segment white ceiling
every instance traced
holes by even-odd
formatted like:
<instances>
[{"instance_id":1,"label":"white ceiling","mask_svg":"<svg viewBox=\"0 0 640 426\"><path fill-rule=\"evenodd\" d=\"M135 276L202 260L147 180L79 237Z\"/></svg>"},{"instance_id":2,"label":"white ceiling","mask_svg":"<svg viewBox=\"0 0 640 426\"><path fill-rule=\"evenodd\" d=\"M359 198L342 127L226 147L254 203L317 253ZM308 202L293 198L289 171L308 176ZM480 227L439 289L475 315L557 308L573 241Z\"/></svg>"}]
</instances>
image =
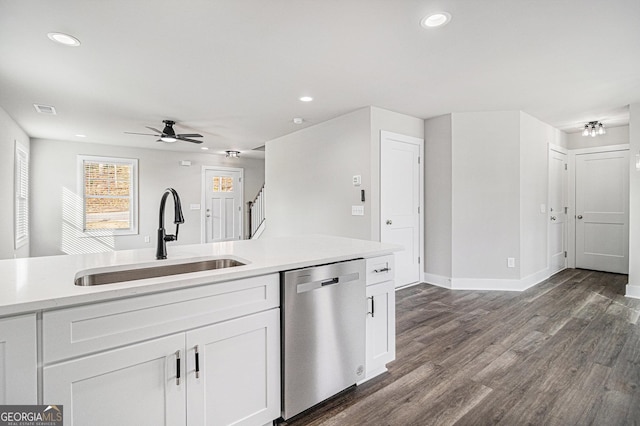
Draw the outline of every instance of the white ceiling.
<instances>
[{"instance_id":1,"label":"white ceiling","mask_svg":"<svg viewBox=\"0 0 640 426\"><path fill-rule=\"evenodd\" d=\"M199 151L199 146L183 142L167 146L148 136L125 135L124 131L145 132L145 126L161 128L163 119L177 120L176 131L186 133L200 132L211 153L233 148L244 152L263 145L266 141L362 107L372 105L422 118L463 111L521 110L567 132L577 131L586 121L600 120L609 126L628 124L627 104L640 102L640 0L291 0L0 0L0 104L31 137L80 141L76 134L87 134L86 142ZM453 15L450 23L441 29L423 29L418 23L426 13L444 9ZM52 30L72 34L83 43L74 49L55 44L46 37ZM36 113L33 103L55 106L56 117ZM303 94L315 97L311 104L298 101ZM293 117L304 117L304 125L292 124Z\"/></svg>"}]
</instances>

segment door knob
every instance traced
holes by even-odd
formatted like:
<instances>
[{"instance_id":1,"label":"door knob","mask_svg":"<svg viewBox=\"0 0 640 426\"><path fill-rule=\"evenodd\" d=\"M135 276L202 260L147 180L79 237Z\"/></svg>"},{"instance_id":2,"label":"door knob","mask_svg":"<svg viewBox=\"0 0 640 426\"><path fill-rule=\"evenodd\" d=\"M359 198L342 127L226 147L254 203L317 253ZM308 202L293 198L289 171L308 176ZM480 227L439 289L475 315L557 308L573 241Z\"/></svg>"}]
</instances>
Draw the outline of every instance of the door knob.
<instances>
[{"instance_id":1,"label":"door knob","mask_svg":"<svg viewBox=\"0 0 640 426\"><path fill-rule=\"evenodd\" d=\"M582 215L578 215L577 218L577 219L581 219L584 217Z\"/></svg>"},{"instance_id":2,"label":"door knob","mask_svg":"<svg viewBox=\"0 0 640 426\"><path fill-rule=\"evenodd\" d=\"M390 220L386 220L386 224L389 225L393 224L392 223L392 221Z\"/></svg>"},{"instance_id":3,"label":"door knob","mask_svg":"<svg viewBox=\"0 0 640 426\"><path fill-rule=\"evenodd\" d=\"M554 221L556 220L556 217L555 216L551 216L551 220Z\"/></svg>"}]
</instances>

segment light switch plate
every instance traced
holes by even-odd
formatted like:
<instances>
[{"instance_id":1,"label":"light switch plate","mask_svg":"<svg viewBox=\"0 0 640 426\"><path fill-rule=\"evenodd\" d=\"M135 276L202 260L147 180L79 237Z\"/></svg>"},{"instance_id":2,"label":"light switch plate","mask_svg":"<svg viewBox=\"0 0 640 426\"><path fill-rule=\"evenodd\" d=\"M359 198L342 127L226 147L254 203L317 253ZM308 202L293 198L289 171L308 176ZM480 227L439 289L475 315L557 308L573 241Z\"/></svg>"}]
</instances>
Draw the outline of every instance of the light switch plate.
<instances>
[{"instance_id":1,"label":"light switch plate","mask_svg":"<svg viewBox=\"0 0 640 426\"><path fill-rule=\"evenodd\" d=\"M356 186L360 186L361 184L361 175L354 175L353 178L353 185Z\"/></svg>"},{"instance_id":2,"label":"light switch plate","mask_svg":"<svg viewBox=\"0 0 640 426\"><path fill-rule=\"evenodd\" d=\"M364 206L352 206L352 216L364 216Z\"/></svg>"}]
</instances>

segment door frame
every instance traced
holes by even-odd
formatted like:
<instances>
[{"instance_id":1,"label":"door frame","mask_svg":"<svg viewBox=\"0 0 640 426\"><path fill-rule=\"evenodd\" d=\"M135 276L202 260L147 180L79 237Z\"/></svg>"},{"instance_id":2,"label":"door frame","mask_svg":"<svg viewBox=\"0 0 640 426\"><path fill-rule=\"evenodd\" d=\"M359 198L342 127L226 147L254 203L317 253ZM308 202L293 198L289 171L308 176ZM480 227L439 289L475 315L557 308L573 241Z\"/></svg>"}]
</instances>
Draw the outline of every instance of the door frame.
<instances>
[{"instance_id":1,"label":"door frame","mask_svg":"<svg viewBox=\"0 0 640 426\"><path fill-rule=\"evenodd\" d=\"M550 196L551 196L550 162L550 157L552 151L565 155L567 170L565 175L564 189L564 201L567 207L569 208L565 218L565 229L563 237L564 241L564 246L567 251L567 257L565 260L565 267L559 270L566 269L569 265L569 229L570 227L569 222L570 212L574 210L570 207L569 196L570 193L568 180L569 178L569 155L567 149L557 145L550 143L548 145L548 152L547 177L548 181L547 198L547 218L549 220L550 213L549 208L551 204ZM551 230L550 221L547 220L547 268L551 269L551 253L550 249L551 241ZM551 273L555 273L559 271L551 271ZM574 248L575 246L575 239L574 241Z\"/></svg>"},{"instance_id":2,"label":"door frame","mask_svg":"<svg viewBox=\"0 0 640 426\"><path fill-rule=\"evenodd\" d=\"M419 268L418 282L409 284L401 287L407 287L424 282L425 259L424 248L424 187L424 169L425 165L424 156L424 139L384 130L380 130L380 135L379 152L378 150L379 161L378 165L379 175L378 177L379 181L378 225L379 239L382 243L383 220L382 215L382 147L384 139L390 139L419 146L419 174L418 199L419 204L418 225L420 269Z\"/></svg>"},{"instance_id":3,"label":"door frame","mask_svg":"<svg viewBox=\"0 0 640 426\"><path fill-rule=\"evenodd\" d=\"M618 145L601 146L597 147L569 150L569 163L568 167L569 173L569 184L568 188L569 200L569 214L567 218L568 234L568 257L567 268L575 268L576 262L576 219L575 215L576 209L576 155L597 153L601 153L621 151L629 151L630 144L616 144Z\"/></svg>"},{"instance_id":4,"label":"door frame","mask_svg":"<svg viewBox=\"0 0 640 426\"><path fill-rule=\"evenodd\" d=\"M203 165L201 168L201 183L200 226L201 230L200 235L202 244L206 243L206 173L209 171L218 170L226 172L240 172L240 196L241 200L240 205L240 214L241 218L240 223L240 235L241 239L244 239L244 224L245 220L244 193L244 168L228 167L223 166Z\"/></svg>"}]
</instances>

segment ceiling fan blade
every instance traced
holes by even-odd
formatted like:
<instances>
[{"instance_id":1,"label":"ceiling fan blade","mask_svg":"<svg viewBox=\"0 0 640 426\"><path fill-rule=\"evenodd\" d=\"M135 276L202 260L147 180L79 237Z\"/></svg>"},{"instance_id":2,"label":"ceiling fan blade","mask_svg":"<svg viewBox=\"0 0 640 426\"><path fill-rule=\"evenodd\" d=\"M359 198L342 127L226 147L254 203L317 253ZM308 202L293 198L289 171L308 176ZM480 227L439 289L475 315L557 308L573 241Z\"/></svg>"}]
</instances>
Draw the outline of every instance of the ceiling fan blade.
<instances>
[{"instance_id":1,"label":"ceiling fan blade","mask_svg":"<svg viewBox=\"0 0 640 426\"><path fill-rule=\"evenodd\" d=\"M126 134L142 135L155 136L159 136L161 135L155 134L142 133L134 132L123 132Z\"/></svg>"},{"instance_id":2,"label":"ceiling fan blade","mask_svg":"<svg viewBox=\"0 0 640 426\"><path fill-rule=\"evenodd\" d=\"M156 132L161 135L164 134L163 132L155 128L147 126L144 126L147 128L151 130Z\"/></svg>"},{"instance_id":3,"label":"ceiling fan blade","mask_svg":"<svg viewBox=\"0 0 640 426\"><path fill-rule=\"evenodd\" d=\"M204 137L200 134L195 134L196 133L192 134L178 134L175 136L180 137L184 137L188 138L197 137Z\"/></svg>"},{"instance_id":4,"label":"ceiling fan blade","mask_svg":"<svg viewBox=\"0 0 640 426\"><path fill-rule=\"evenodd\" d=\"M183 141L199 144L203 143L203 141L197 140L181 137L181 135L178 135L176 136L178 140Z\"/></svg>"}]
</instances>

